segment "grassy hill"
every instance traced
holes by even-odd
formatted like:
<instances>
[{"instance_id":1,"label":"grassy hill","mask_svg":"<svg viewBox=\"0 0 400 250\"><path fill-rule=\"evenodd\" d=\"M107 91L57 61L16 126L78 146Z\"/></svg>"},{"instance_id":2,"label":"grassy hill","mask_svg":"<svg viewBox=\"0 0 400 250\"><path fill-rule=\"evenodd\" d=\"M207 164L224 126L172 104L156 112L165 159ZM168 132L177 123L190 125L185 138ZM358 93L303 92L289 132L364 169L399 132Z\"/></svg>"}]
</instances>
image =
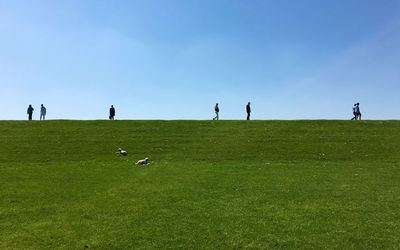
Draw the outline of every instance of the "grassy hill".
<instances>
[{"instance_id":1,"label":"grassy hill","mask_svg":"<svg viewBox=\"0 0 400 250\"><path fill-rule=\"evenodd\" d=\"M334 121L72 121L21 122L2 121L0 125L0 249L166 249L208 249L257 248L306 249L324 248L349 249L398 249L400 245L400 121L370 121L366 122ZM139 167L133 163L147 156L152 160L151 166ZM119 146L128 151L129 157L116 157L115 152Z\"/></svg>"}]
</instances>

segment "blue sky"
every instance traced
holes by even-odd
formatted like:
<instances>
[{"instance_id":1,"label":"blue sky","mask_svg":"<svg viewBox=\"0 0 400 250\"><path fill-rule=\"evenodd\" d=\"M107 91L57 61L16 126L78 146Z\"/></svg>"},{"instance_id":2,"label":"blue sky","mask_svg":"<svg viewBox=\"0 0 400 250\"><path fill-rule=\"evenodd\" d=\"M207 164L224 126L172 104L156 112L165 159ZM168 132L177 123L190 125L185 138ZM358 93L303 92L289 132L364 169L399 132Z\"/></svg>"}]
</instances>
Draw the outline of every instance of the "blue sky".
<instances>
[{"instance_id":1,"label":"blue sky","mask_svg":"<svg viewBox=\"0 0 400 250\"><path fill-rule=\"evenodd\" d=\"M38 112L41 102L47 106L49 119L106 119L111 103L117 108L117 119L212 119L214 103L220 102L220 119L245 119L245 104L251 100L254 119L350 119L352 103L360 102L363 115L368 119L399 119L400 94L400 0L334 0L330 1L312 0L133 0L58 0L25 0L0 0L0 119L26 119L26 107L31 103ZM33 118L40 117L37 111Z\"/></svg>"}]
</instances>

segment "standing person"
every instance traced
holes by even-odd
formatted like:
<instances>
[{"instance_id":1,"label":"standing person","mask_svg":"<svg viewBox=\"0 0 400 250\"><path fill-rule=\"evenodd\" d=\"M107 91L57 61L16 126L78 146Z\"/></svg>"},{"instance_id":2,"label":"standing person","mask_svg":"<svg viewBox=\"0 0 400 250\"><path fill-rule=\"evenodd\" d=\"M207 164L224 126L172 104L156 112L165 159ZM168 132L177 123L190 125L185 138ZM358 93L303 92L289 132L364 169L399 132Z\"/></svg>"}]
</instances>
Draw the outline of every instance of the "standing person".
<instances>
[{"instance_id":1,"label":"standing person","mask_svg":"<svg viewBox=\"0 0 400 250\"><path fill-rule=\"evenodd\" d=\"M356 106L355 110L356 114L356 120L361 120L361 117L362 115L360 111L359 103L357 103Z\"/></svg>"},{"instance_id":2,"label":"standing person","mask_svg":"<svg viewBox=\"0 0 400 250\"><path fill-rule=\"evenodd\" d=\"M42 120L42 117L44 121L45 119L46 113L47 111L46 106L45 108L43 104L41 104L40 116L40 120Z\"/></svg>"},{"instance_id":3,"label":"standing person","mask_svg":"<svg viewBox=\"0 0 400 250\"><path fill-rule=\"evenodd\" d=\"M251 112L250 102L249 101L247 105L246 105L247 119L248 120L250 120L250 116Z\"/></svg>"},{"instance_id":4,"label":"standing person","mask_svg":"<svg viewBox=\"0 0 400 250\"><path fill-rule=\"evenodd\" d=\"M32 117L34 109L31 104L30 104L27 110L28 118L28 120L32 120Z\"/></svg>"},{"instance_id":5,"label":"standing person","mask_svg":"<svg viewBox=\"0 0 400 250\"><path fill-rule=\"evenodd\" d=\"M353 109L352 107L353 111L353 118L350 120L356 120L357 118L356 108L357 104L354 104Z\"/></svg>"},{"instance_id":6,"label":"standing person","mask_svg":"<svg viewBox=\"0 0 400 250\"><path fill-rule=\"evenodd\" d=\"M216 116L212 119L215 120L219 120L219 106L218 105L220 104L216 103L214 110L215 109Z\"/></svg>"},{"instance_id":7,"label":"standing person","mask_svg":"<svg viewBox=\"0 0 400 250\"><path fill-rule=\"evenodd\" d=\"M110 120L114 120L115 113L115 109L112 104L111 107L109 111L109 118Z\"/></svg>"}]
</instances>

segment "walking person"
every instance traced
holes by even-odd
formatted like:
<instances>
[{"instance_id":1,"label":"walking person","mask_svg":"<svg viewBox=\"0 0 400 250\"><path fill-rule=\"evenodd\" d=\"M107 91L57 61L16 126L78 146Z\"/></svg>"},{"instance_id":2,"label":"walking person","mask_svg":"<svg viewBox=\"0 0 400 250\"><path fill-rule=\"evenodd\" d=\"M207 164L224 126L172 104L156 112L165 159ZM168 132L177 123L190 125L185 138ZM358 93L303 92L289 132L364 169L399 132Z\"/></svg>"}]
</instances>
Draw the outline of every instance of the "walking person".
<instances>
[{"instance_id":1,"label":"walking person","mask_svg":"<svg viewBox=\"0 0 400 250\"><path fill-rule=\"evenodd\" d=\"M30 104L27 110L28 118L28 120L32 120L32 117L34 109L31 104Z\"/></svg>"},{"instance_id":2,"label":"walking person","mask_svg":"<svg viewBox=\"0 0 400 250\"><path fill-rule=\"evenodd\" d=\"M110 120L114 120L115 113L115 109L112 104L111 107L109 111L109 118Z\"/></svg>"},{"instance_id":3,"label":"walking person","mask_svg":"<svg viewBox=\"0 0 400 250\"><path fill-rule=\"evenodd\" d=\"M47 111L46 107L42 104L41 105L40 116L40 120L43 120L41 119L45 120L45 118Z\"/></svg>"},{"instance_id":4,"label":"walking person","mask_svg":"<svg viewBox=\"0 0 400 250\"><path fill-rule=\"evenodd\" d=\"M219 120L219 106L218 105L220 104L216 103L215 107L214 110L215 108L215 112L216 116L212 119L215 120Z\"/></svg>"},{"instance_id":5,"label":"walking person","mask_svg":"<svg viewBox=\"0 0 400 250\"><path fill-rule=\"evenodd\" d=\"M250 102L249 101L247 105L246 105L247 119L248 120L250 120L250 116L251 112Z\"/></svg>"},{"instance_id":6,"label":"walking person","mask_svg":"<svg viewBox=\"0 0 400 250\"><path fill-rule=\"evenodd\" d=\"M356 116L356 120L361 120L362 115L360 111L359 103L357 103L356 106L355 110Z\"/></svg>"},{"instance_id":7,"label":"walking person","mask_svg":"<svg viewBox=\"0 0 400 250\"><path fill-rule=\"evenodd\" d=\"M357 104L354 104L353 109L352 107L353 113L353 118L350 120L356 120L357 118L356 108Z\"/></svg>"}]
</instances>

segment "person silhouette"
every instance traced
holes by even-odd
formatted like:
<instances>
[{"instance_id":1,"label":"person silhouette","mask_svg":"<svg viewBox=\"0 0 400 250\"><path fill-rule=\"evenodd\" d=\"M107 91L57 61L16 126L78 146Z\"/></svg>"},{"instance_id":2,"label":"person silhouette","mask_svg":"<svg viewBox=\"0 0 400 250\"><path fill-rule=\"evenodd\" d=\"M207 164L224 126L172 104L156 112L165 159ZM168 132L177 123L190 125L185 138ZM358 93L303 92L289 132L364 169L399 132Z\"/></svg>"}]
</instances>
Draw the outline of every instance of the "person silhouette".
<instances>
[{"instance_id":1,"label":"person silhouette","mask_svg":"<svg viewBox=\"0 0 400 250\"><path fill-rule=\"evenodd\" d=\"M361 114L359 105L361 104L357 103L356 106L355 110L356 116L356 120L361 120L362 114Z\"/></svg>"},{"instance_id":2,"label":"person silhouette","mask_svg":"<svg viewBox=\"0 0 400 250\"><path fill-rule=\"evenodd\" d=\"M47 111L46 107L42 104L41 105L40 116L40 120L43 120L41 119L45 120L45 118Z\"/></svg>"},{"instance_id":3,"label":"person silhouette","mask_svg":"<svg viewBox=\"0 0 400 250\"><path fill-rule=\"evenodd\" d=\"M115 113L115 109L112 104L111 107L109 111L109 118L110 120L114 120Z\"/></svg>"},{"instance_id":4,"label":"person silhouette","mask_svg":"<svg viewBox=\"0 0 400 250\"><path fill-rule=\"evenodd\" d=\"M356 108L357 104L354 104L353 109L352 107L353 113L353 118L350 120L356 120L357 118Z\"/></svg>"},{"instance_id":5,"label":"person silhouette","mask_svg":"<svg viewBox=\"0 0 400 250\"><path fill-rule=\"evenodd\" d=\"M216 103L215 107L214 110L215 108L215 112L216 116L212 119L215 120L219 120L219 106L218 105L220 104Z\"/></svg>"},{"instance_id":6,"label":"person silhouette","mask_svg":"<svg viewBox=\"0 0 400 250\"><path fill-rule=\"evenodd\" d=\"M249 101L247 105L246 105L247 119L248 120L250 120L250 116L251 112L250 102Z\"/></svg>"},{"instance_id":7,"label":"person silhouette","mask_svg":"<svg viewBox=\"0 0 400 250\"><path fill-rule=\"evenodd\" d=\"M32 117L34 109L31 104L30 104L27 110L28 118L28 120L32 120Z\"/></svg>"}]
</instances>

